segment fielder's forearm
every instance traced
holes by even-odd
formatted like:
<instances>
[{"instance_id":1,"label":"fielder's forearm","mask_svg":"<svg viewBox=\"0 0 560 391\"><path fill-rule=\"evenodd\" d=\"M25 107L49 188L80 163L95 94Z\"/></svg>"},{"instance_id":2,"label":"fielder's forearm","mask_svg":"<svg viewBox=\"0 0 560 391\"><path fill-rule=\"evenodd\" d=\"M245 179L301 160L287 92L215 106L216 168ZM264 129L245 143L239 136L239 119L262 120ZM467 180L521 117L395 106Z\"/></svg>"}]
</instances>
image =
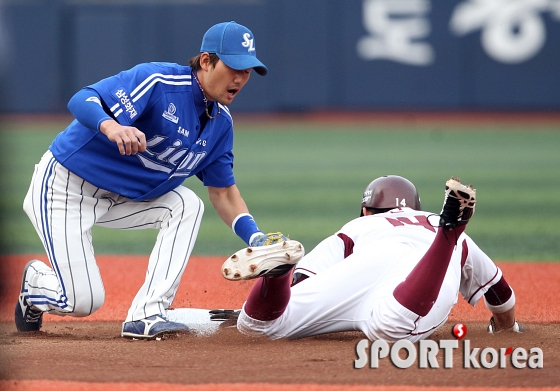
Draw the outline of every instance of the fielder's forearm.
<instances>
[{"instance_id":1,"label":"fielder's forearm","mask_svg":"<svg viewBox=\"0 0 560 391\"><path fill-rule=\"evenodd\" d=\"M255 235L262 234L253 218L249 213L248 209L236 185L225 188L208 187L209 198L220 217L242 240L249 244Z\"/></svg>"},{"instance_id":2,"label":"fielder's forearm","mask_svg":"<svg viewBox=\"0 0 560 391\"><path fill-rule=\"evenodd\" d=\"M248 209L236 185L224 188L208 187L209 198L221 219L230 227L235 218L242 213L249 213Z\"/></svg>"}]
</instances>

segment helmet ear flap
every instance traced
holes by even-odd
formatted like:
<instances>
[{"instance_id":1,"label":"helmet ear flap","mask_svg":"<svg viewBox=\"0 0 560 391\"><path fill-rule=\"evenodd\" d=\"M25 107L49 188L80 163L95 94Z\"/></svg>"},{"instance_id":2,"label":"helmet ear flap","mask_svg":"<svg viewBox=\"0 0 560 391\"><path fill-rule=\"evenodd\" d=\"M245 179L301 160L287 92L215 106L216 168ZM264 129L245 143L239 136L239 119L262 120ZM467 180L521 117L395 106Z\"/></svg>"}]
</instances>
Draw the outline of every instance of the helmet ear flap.
<instances>
[{"instance_id":1,"label":"helmet ear flap","mask_svg":"<svg viewBox=\"0 0 560 391\"><path fill-rule=\"evenodd\" d=\"M419 195L417 190L413 183L403 177L394 175L389 175L380 177L371 182L366 188L363 194L360 216L363 216L363 208L384 209L392 209L400 207L408 207L417 210L421 210L421 205Z\"/></svg>"}]
</instances>

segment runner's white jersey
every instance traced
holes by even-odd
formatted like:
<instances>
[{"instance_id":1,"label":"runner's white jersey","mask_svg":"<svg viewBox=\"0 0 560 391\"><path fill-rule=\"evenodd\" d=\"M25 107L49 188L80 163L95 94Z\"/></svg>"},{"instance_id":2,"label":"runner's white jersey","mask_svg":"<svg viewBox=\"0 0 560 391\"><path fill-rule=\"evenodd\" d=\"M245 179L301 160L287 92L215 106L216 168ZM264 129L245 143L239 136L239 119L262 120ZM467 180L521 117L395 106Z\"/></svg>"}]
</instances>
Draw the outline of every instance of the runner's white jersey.
<instances>
[{"instance_id":1,"label":"runner's white jersey","mask_svg":"<svg viewBox=\"0 0 560 391\"><path fill-rule=\"evenodd\" d=\"M322 241L297 264L294 273L301 273L311 277L322 272L346 258L353 253L377 253L382 249L390 248L396 243L405 244L414 249L421 251L426 251L435 238L437 228L433 226L439 221L439 217L429 212L414 210L406 207L394 209L388 212L354 219L343 226L338 232ZM460 284L457 288L469 303L474 306L486 291L502 277L501 271L492 261L466 234L462 234L454 251L453 259L462 264Z\"/></svg>"}]
</instances>

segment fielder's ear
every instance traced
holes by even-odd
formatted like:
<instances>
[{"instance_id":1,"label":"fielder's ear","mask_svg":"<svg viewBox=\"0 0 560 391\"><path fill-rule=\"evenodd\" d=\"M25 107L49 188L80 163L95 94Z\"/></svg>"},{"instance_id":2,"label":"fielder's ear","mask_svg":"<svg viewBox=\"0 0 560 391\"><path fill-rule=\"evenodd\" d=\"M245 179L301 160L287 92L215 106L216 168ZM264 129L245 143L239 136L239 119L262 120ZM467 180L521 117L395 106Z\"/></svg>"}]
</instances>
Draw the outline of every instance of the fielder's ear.
<instances>
[{"instance_id":1,"label":"fielder's ear","mask_svg":"<svg viewBox=\"0 0 560 391\"><path fill-rule=\"evenodd\" d=\"M372 212L369 211L365 208L367 207L362 207L362 215L360 216L365 216L372 215Z\"/></svg>"},{"instance_id":2,"label":"fielder's ear","mask_svg":"<svg viewBox=\"0 0 560 391\"><path fill-rule=\"evenodd\" d=\"M210 65L210 56L208 52L202 52L199 59L201 69L207 71Z\"/></svg>"}]
</instances>

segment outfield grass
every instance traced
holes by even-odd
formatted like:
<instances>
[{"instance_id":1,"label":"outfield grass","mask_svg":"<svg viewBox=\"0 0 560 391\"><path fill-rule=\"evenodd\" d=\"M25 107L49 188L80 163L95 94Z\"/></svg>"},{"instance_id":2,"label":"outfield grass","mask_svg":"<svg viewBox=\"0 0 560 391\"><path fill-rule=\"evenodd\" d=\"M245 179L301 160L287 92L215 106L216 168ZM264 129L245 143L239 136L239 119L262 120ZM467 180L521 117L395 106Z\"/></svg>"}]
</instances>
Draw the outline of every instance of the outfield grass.
<instances>
[{"instance_id":1,"label":"outfield grass","mask_svg":"<svg viewBox=\"0 0 560 391\"><path fill-rule=\"evenodd\" d=\"M301 241L309 251L325 237L333 233L349 220L358 216L363 188L373 179L384 174L404 175L418 186L424 210L439 212L443 198L444 183L452 175L473 183L478 195L477 211L466 232L495 260L560 260L560 152L560 129L550 127L516 128L458 127L425 126L403 127L357 125L344 127L336 124L313 125L292 122L284 124L236 124L235 153L235 172L238 185L252 213L263 231L279 231ZM1 191L4 214L3 253L28 253L43 252L41 244L21 207L34 166L54 137L66 124L60 123L25 125L12 123L2 131L3 162ZM205 202L206 210L194 254L228 255L245 245L219 218L209 202L205 189L196 178L188 178L184 184L195 191ZM95 227L93 235L96 253L149 253L157 232L153 230L123 232Z\"/></svg>"}]
</instances>

